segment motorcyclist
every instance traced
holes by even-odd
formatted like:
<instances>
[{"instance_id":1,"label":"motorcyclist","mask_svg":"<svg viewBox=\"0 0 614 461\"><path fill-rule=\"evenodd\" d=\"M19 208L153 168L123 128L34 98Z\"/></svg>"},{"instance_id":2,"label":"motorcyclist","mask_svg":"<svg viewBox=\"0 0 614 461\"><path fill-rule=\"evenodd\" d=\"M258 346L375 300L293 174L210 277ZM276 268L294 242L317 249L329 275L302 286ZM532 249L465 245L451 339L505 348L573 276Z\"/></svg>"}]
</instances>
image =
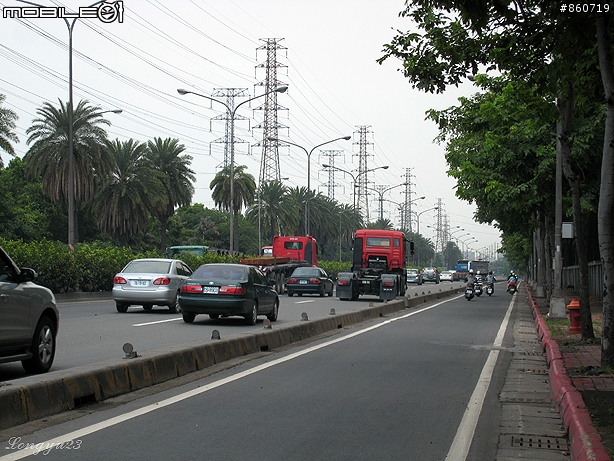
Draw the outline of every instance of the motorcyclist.
<instances>
[{"instance_id":1,"label":"motorcyclist","mask_svg":"<svg viewBox=\"0 0 614 461\"><path fill-rule=\"evenodd\" d=\"M516 272L511 271L510 274L507 279L508 284L507 285L507 290L509 293L510 289L510 285L511 283L515 285L517 282L517 277L515 273Z\"/></svg>"},{"instance_id":2,"label":"motorcyclist","mask_svg":"<svg viewBox=\"0 0 614 461\"><path fill-rule=\"evenodd\" d=\"M482 275L480 270L478 270L476 276L476 282L480 284L484 283L483 282L483 275Z\"/></svg>"},{"instance_id":3,"label":"motorcyclist","mask_svg":"<svg viewBox=\"0 0 614 461\"><path fill-rule=\"evenodd\" d=\"M465 280L467 282L467 286L474 286L476 282L476 277L473 270L474 269L470 269L468 274Z\"/></svg>"},{"instance_id":4,"label":"motorcyclist","mask_svg":"<svg viewBox=\"0 0 614 461\"><path fill-rule=\"evenodd\" d=\"M495 276L494 275L492 271L489 271L487 277L486 275L486 280L487 284L490 284L496 282Z\"/></svg>"}]
</instances>

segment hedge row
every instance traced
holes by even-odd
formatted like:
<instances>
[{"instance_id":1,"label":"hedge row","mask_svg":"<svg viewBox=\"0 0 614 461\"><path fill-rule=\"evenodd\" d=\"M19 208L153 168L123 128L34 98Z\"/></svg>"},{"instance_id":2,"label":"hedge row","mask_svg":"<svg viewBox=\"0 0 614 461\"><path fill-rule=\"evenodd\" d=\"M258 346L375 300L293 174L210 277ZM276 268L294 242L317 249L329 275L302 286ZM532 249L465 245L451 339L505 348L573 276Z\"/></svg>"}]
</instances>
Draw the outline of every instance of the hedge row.
<instances>
[{"instance_id":1,"label":"hedge row","mask_svg":"<svg viewBox=\"0 0 614 461\"><path fill-rule=\"evenodd\" d=\"M131 259L154 257L164 257L157 251L136 252L126 247L118 247L105 243L77 244L74 255L70 254L65 243L45 240L36 242L11 241L0 238L0 244L19 267L31 267L39 274L36 283L47 287L56 293L80 291L111 291L113 284L113 278ZM183 254L181 259L193 269L205 263L218 262L237 262L237 257L208 254L197 256L190 254ZM334 280L339 272L349 271L350 262L321 261L320 264Z\"/></svg>"}]
</instances>

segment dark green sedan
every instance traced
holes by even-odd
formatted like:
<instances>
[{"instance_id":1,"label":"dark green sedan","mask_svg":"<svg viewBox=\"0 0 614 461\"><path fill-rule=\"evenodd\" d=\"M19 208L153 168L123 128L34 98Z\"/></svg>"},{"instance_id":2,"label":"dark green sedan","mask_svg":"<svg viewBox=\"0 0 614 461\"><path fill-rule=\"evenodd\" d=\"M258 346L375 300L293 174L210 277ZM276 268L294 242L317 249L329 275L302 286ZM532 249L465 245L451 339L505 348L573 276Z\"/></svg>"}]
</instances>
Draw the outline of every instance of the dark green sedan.
<instances>
[{"instance_id":1,"label":"dark green sedan","mask_svg":"<svg viewBox=\"0 0 614 461\"><path fill-rule=\"evenodd\" d=\"M258 268L246 265L214 263L202 265L183 283L178 301L185 323L192 323L198 314L207 314L212 320L220 317L239 316L244 317L248 325L256 325L258 315L265 315L271 321L276 321L278 317L279 305L279 298L277 293L266 278Z\"/></svg>"}]
</instances>

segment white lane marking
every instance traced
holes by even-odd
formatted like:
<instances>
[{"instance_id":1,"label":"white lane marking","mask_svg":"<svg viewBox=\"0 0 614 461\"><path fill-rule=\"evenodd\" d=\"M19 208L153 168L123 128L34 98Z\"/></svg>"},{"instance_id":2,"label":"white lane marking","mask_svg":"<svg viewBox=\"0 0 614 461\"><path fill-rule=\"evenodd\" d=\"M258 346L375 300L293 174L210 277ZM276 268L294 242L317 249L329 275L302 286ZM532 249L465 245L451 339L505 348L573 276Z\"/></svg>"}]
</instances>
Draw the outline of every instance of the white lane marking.
<instances>
[{"instance_id":1,"label":"white lane marking","mask_svg":"<svg viewBox=\"0 0 614 461\"><path fill-rule=\"evenodd\" d=\"M498 358L504 335L508 325L513 307L516 294L514 294L508 308L497 335L493 344L493 348L490 352L468 404L452 444L444 461L465 461L468 455L485 397L492 379L492 375Z\"/></svg>"},{"instance_id":2,"label":"white lane marking","mask_svg":"<svg viewBox=\"0 0 614 461\"><path fill-rule=\"evenodd\" d=\"M136 327L145 326L163 323L175 321L182 320L182 317L177 317L179 318L175 318L157 321L150 322L137 324L134 324L131 326Z\"/></svg>"},{"instance_id":3,"label":"white lane marking","mask_svg":"<svg viewBox=\"0 0 614 461\"><path fill-rule=\"evenodd\" d=\"M58 445L79 439L85 436L157 410L211 390L267 369L329 346L339 343L395 322L429 310L462 296L457 296L407 314L384 321L380 323L335 339L305 349L257 366L236 374L155 403L80 429L52 439L26 447L19 451L0 457L0 461L16 461L36 454L43 451L42 447L50 449Z\"/></svg>"},{"instance_id":4,"label":"white lane marking","mask_svg":"<svg viewBox=\"0 0 614 461\"><path fill-rule=\"evenodd\" d=\"M313 300L305 300L301 301L296 301L295 304L311 303L315 301Z\"/></svg>"}]
</instances>

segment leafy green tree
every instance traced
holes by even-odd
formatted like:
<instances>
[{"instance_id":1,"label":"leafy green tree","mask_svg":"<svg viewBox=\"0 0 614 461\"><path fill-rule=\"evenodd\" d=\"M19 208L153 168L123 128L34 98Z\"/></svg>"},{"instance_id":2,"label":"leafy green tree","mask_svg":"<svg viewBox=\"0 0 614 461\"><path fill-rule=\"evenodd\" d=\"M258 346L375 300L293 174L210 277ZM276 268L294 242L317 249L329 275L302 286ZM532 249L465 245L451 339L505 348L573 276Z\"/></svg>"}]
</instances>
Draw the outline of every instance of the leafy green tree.
<instances>
[{"instance_id":1,"label":"leafy green tree","mask_svg":"<svg viewBox=\"0 0 614 461\"><path fill-rule=\"evenodd\" d=\"M159 186L164 197L164 201L150 209L151 213L159 220L161 225L160 234L160 250L163 254L166 249L166 235L169 219L174 215L176 206L186 206L190 204L194 193L194 183L196 179L195 173L190 167L192 156L181 154L185 151L185 147L178 139L168 138L155 138L147 142L147 150L145 157L149 167L155 171Z\"/></svg>"},{"instance_id":2,"label":"leafy green tree","mask_svg":"<svg viewBox=\"0 0 614 461\"><path fill-rule=\"evenodd\" d=\"M166 204L167 196L160 186L156 173L151 164L146 158L147 149L146 145L130 139L126 141L116 140L108 143L108 148L114 160L113 169L95 199L93 206L97 213L97 225L103 230L118 238L121 245L127 246L129 238L146 228L150 219L150 211Z\"/></svg>"},{"instance_id":3,"label":"leafy green tree","mask_svg":"<svg viewBox=\"0 0 614 461\"><path fill-rule=\"evenodd\" d=\"M389 219L385 218L383 219L379 219L376 221L369 223L365 226L369 229L374 229L391 230L395 229L393 224Z\"/></svg>"},{"instance_id":4,"label":"leafy green tree","mask_svg":"<svg viewBox=\"0 0 614 461\"><path fill-rule=\"evenodd\" d=\"M58 108L46 102L37 111L39 117L33 120L33 124L25 131L29 136L27 142L31 146L24 158L27 172L30 178L41 179L44 193L55 203L65 204L68 210L69 173L68 109L60 99ZM74 199L76 211L91 202L104 178L108 176L113 160L106 148L107 133L101 125L110 125L109 121L102 117L100 107L90 105L88 101L81 100L73 112ZM75 214L75 241L78 241L78 220Z\"/></svg>"},{"instance_id":5,"label":"leafy green tree","mask_svg":"<svg viewBox=\"0 0 614 461\"><path fill-rule=\"evenodd\" d=\"M279 181L269 181L261 183L254 204L247 209L246 213L246 217L256 226L260 225L262 239L263 245L270 245L274 235L282 235L282 229L286 228L288 223L295 221L294 210L287 203L288 187Z\"/></svg>"},{"instance_id":6,"label":"leafy green tree","mask_svg":"<svg viewBox=\"0 0 614 461\"><path fill-rule=\"evenodd\" d=\"M1 107L6 98L6 96L0 93L0 149L15 157L15 152L11 142L18 142L19 140L16 134L15 135L16 122L18 118L17 114L13 111L7 108ZM4 167L1 155L0 157L0 168Z\"/></svg>"}]
</instances>

